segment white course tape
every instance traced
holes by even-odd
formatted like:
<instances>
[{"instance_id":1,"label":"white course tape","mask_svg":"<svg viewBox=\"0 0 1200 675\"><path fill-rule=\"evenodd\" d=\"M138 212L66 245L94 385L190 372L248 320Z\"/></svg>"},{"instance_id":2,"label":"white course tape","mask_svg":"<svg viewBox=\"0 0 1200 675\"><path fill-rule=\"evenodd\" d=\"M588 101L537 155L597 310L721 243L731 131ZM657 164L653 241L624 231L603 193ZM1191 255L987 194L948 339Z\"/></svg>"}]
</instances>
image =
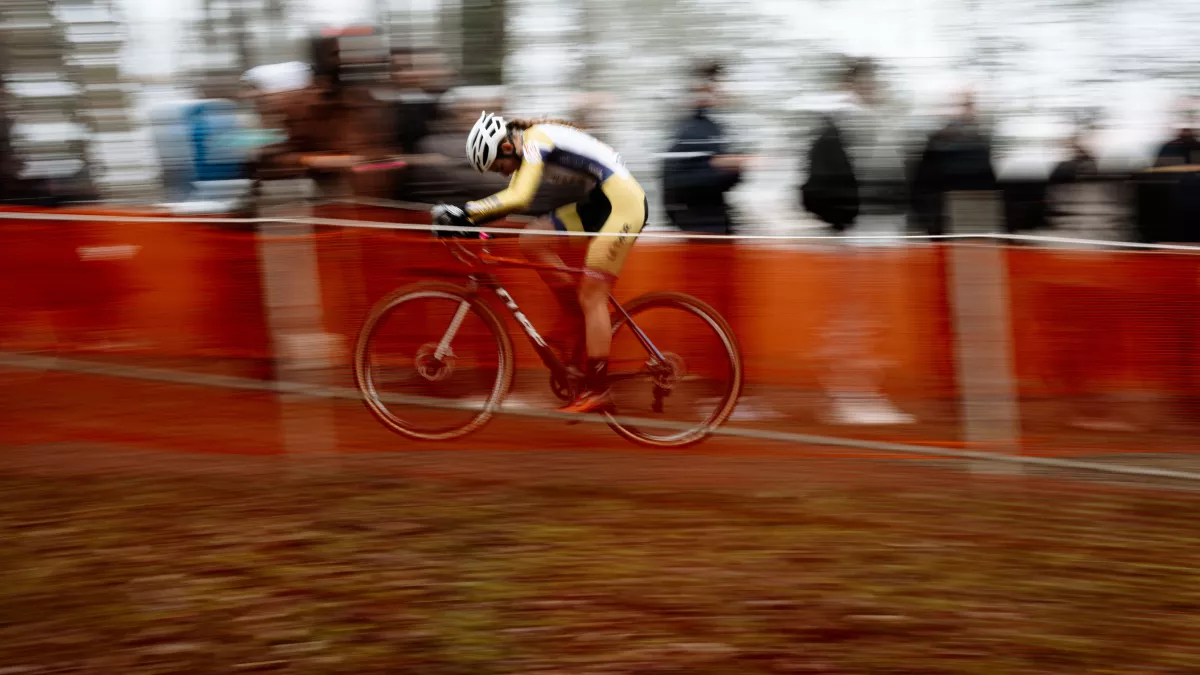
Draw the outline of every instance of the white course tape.
<instances>
[{"instance_id":1,"label":"white course tape","mask_svg":"<svg viewBox=\"0 0 1200 675\"><path fill-rule=\"evenodd\" d=\"M856 234L840 235L779 234L731 235L701 234L678 231L642 231L638 238L675 240L684 239L749 241L815 242L826 241L969 241L1018 242L1072 245L1086 247L1184 252L1194 254L1200 253L1200 245L1170 244L1154 244L1051 236L998 233L947 234L939 235ZM388 230L432 232L436 230L456 229L494 234L513 234L521 229L512 227L493 227L449 228L423 224L324 218L246 218L94 215L67 213L0 212L0 220L79 222L235 224L290 223L323 226ZM533 233L548 236L585 237L624 236L620 233L597 233L549 230ZM533 219L513 217L516 222L527 222ZM389 202L389 208L403 208L396 202ZM356 202L370 204L360 199Z\"/></svg>"}]
</instances>

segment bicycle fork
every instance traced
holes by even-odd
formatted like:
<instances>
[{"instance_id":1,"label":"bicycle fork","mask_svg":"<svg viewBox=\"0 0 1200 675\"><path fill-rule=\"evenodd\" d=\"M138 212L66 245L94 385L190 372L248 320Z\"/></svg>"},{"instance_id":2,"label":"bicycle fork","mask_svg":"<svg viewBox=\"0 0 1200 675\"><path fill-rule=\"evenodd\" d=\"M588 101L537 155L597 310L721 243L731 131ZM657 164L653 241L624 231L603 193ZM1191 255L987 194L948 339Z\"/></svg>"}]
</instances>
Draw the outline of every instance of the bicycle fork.
<instances>
[{"instance_id":1,"label":"bicycle fork","mask_svg":"<svg viewBox=\"0 0 1200 675\"><path fill-rule=\"evenodd\" d=\"M452 353L450 347L452 341L460 327L470 307L470 303L466 300L462 300L452 319L450 324L439 343L433 355L435 361L441 363L447 353Z\"/></svg>"}]
</instances>

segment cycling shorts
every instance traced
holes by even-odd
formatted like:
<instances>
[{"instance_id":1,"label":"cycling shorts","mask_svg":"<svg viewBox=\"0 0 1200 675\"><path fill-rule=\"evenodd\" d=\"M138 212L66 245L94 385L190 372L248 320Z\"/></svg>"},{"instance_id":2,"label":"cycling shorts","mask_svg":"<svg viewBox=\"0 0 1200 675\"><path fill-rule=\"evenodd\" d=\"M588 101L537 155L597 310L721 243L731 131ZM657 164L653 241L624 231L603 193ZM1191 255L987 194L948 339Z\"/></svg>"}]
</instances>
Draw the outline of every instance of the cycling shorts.
<instances>
[{"instance_id":1,"label":"cycling shorts","mask_svg":"<svg viewBox=\"0 0 1200 675\"><path fill-rule=\"evenodd\" d=\"M583 201L561 207L552 212L551 219L556 229L566 231L601 233L589 242L585 262L586 267L614 278L619 275L630 249L646 222L648 215L648 201L640 185L632 177L613 175L596 186Z\"/></svg>"}]
</instances>

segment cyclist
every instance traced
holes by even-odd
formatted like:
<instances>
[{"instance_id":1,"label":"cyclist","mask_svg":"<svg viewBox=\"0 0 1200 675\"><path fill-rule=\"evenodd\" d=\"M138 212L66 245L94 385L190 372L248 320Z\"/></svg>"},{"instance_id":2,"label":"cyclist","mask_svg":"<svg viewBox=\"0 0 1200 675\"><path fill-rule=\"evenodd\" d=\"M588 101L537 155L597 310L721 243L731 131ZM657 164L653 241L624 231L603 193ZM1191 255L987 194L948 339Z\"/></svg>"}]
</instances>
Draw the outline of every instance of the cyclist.
<instances>
[{"instance_id":1,"label":"cyclist","mask_svg":"<svg viewBox=\"0 0 1200 675\"><path fill-rule=\"evenodd\" d=\"M609 294L636 237L646 222L648 207L645 193L613 149L563 120L508 120L484 111L468 135L466 150L470 163L479 172L491 171L512 177L506 190L461 207L440 205L434 209L435 223L473 226L529 206L544 177L586 181L593 186L584 201L563 206L527 225L526 230L544 231L551 230L599 233L596 237L565 237L572 242L586 239L585 271L576 288L574 278L565 273L543 272L542 277L551 288L566 314L582 312L587 360L582 391L561 412L591 412L604 408L609 401L607 372L612 330L608 305ZM521 237L524 255L544 264L562 266L562 260L547 239L561 239L529 234Z\"/></svg>"}]
</instances>

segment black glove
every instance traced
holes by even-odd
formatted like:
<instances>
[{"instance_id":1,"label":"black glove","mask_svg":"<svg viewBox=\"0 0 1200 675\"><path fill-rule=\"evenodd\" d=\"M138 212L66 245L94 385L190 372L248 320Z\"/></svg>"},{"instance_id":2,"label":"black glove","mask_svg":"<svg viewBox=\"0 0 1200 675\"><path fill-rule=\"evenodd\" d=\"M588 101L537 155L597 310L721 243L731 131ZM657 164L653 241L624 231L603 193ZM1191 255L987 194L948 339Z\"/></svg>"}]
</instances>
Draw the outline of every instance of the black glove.
<instances>
[{"instance_id":1,"label":"black glove","mask_svg":"<svg viewBox=\"0 0 1200 675\"><path fill-rule=\"evenodd\" d=\"M474 224L466 214L464 210L457 206L442 204L438 204L431 211L435 237L480 238L480 233L473 231L465 231L457 228L468 227L474 227Z\"/></svg>"}]
</instances>

